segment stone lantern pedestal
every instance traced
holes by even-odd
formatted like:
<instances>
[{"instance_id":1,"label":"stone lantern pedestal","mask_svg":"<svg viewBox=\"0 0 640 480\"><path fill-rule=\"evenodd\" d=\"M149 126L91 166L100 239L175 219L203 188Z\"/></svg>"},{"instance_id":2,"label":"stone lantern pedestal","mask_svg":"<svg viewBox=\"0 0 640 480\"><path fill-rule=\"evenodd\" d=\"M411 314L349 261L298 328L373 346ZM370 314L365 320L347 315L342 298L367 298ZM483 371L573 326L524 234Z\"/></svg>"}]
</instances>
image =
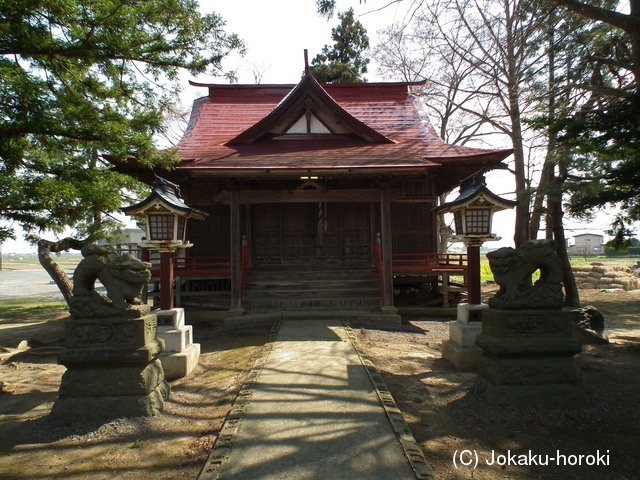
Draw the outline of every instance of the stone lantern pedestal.
<instances>
[{"instance_id":1,"label":"stone lantern pedestal","mask_svg":"<svg viewBox=\"0 0 640 480\"><path fill-rule=\"evenodd\" d=\"M112 418L155 415L163 411L165 400L169 397L170 388L166 381L159 357L164 348L164 341L157 338L157 319L155 314L148 314L138 318L70 318L66 320L66 347L57 360L67 367L52 412L52 416L68 418L78 417L102 420Z\"/></svg>"},{"instance_id":2,"label":"stone lantern pedestal","mask_svg":"<svg viewBox=\"0 0 640 480\"><path fill-rule=\"evenodd\" d=\"M160 310L155 312L158 318L158 337L164 341L165 345L165 351L159 356L167 379L171 380L187 376L194 370L198 363L200 355L200 344L193 343L193 327L190 325L185 325L185 313L183 308L174 308L167 310Z\"/></svg>"},{"instance_id":3,"label":"stone lantern pedestal","mask_svg":"<svg viewBox=\"0 0 640 480\"><path fill-rule=\"evenodd\" d=\"M483 350L476 345L476 336L482 332L482 312L489 307L487 304L459 304L457 308L457 320L450 322L449 327L450 336L449 340L444 341L442 345L442 358L452 362L458 369L468 371L476 369Z\"/></svg>"},{"instance_id":4,"label":"stone lantern pedestal","mask_svg":"<svg viewBox=\"0 0 640 480\"><path fill-rule=\"evenodd\" d=\"M479 373L485 378L485 397L489 403L503 405L570 405L582 403L586 400L586 393L581 381L581 377L572 357L581 351L581 343L572 336L573 325L571 312L559 310L498 310L489 308L483 311L483 332L476 337L476 343L485 351L479 362Z\"/></svg>"}]
</instances>

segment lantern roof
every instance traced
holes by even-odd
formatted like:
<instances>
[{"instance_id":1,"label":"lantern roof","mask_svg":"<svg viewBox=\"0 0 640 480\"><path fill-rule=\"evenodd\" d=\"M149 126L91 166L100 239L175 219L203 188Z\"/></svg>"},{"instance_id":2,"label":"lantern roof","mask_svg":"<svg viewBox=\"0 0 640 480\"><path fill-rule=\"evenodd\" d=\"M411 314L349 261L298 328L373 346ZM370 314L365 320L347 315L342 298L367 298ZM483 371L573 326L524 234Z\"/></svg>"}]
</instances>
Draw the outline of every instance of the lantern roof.
<instances>
[{"instance_id":1,"label":"lantern roof","mask_svg":"<svg viewBox=\"0 0 640 480\"><path fill-rule=\"evenodd\" d=\"M171 212L187 218L192 218L202 220L208 216L208 213L188 206L184 202L181 196L179 186L154 174L155 179L152 185L152 191L150 195L139 203L121 209L126 215L135 216L144 215L147 211L152 209L156 210L160 207L164 207Z\"/></svg>"},{"instance_id":2,"label":"lantern roof","mask_svg":"<svg viewBox=\"0 0 640 480\"><path fill-rule=\"evenodd\" d=\"M466 178L460 182L460 192L458 197L452 201L444 204L437 208L436 212L457 210L469 206L478 206L489 207L496 211L513 208L517 205L517 201L514 201L501 198L489 190L486 184L484 173L481 171L471 176Z\"/></svg>"}]
</instances>

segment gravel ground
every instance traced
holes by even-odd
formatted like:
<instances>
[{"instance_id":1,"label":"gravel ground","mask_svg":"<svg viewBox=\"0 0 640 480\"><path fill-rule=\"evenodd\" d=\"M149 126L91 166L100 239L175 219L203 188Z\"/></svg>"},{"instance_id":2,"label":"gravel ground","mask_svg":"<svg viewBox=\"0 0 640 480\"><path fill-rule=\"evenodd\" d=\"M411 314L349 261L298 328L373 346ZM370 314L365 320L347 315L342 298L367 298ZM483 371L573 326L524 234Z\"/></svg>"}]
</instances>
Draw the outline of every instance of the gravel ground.
<instances>
[{"instance_id":1,"label":"gravel ground","mask_svg":"<svg viewBox=\"0 0 640 480\"><path fill-rule=\"evenodd\" d=\"M41 268L39 269L34 269L7 271L0 271L0 300L7 300L25 297L42 297L53 300L58 300L63 301L63 297L58 288L52 281L48 273ZM67 274L72 275L74 271L67 271Z\"/></svg>"}]
</instances>

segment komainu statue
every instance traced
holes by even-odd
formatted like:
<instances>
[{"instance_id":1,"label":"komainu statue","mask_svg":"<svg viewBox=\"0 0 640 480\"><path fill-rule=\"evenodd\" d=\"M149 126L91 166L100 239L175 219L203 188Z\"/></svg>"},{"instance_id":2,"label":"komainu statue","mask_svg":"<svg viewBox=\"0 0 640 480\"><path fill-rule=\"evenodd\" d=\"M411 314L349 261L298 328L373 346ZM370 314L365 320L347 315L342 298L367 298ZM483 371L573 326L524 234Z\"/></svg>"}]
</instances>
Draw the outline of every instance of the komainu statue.
<instances>
[{"instance_id":1,"label":"komainu statue","mask_svg":"<svg viewBox=\"0 0 640 480\"><path fill-rule=\"evenodd\" d=\"M151 264L141 261L130 255L119 255L112 246L89 245L82 248L81 252L84 258L78 265L73 276L73 295L69 301L70 315L77 318L104 317L110 317L117 316L131 318L137 318L150 313L150 307L141 303L137 298L151 278L150 268ZM106 289L107 293L106 298L95 290L96 279L100 281Z\"/></svg>"},{"instance_id":2,"label":"komainu statue","mask_svg":"<svg viewBox=\"0 0 640 480\"><path fill-rule=\"evenodd\" d=\"M497 309L562 309L564 298L562 284L562 263L556 252L556 242L549 240L533 240L527 242L517 249L506 247L488 253L487 257L496 282L500 287L499 293L489 300L489 307ZM532 274L540 269L540 277L533 286L527 287Z\"/></svg>"}]
</instances>

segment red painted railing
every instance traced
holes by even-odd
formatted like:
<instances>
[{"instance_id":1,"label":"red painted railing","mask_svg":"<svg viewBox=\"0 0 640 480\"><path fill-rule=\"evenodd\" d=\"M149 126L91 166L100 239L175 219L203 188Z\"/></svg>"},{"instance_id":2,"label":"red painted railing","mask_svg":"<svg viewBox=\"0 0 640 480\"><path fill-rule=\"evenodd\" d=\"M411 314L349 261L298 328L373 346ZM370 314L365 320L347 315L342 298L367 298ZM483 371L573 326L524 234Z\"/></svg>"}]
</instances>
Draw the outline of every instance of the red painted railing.
<instances>
[{"instance_id":1,"label":"red painted railing","mask_svg":"<svg viewBox=\"0 0 640 480\"><path fill-rule=\"evenodd\" d=\"M230 276L231 272L230 257L223 256L217 257L197 257L173 258L174 272L174 276L216 275ZM151 272L153 276L158 276L160 272L159 264L153 258L149 260L152 264Z\"/></svg>"},{"instance_id":2,"label":"red painted railing","mask_svg":"<svg viewBox=\"0 0 640 480\"><path fill-rule=\"evenodd\" d=\"M188 275L213 274L230 275L231 272L230 257L221 257L196 257L174 258L174 270L176 275Z\"/></svg>"},{"instance_id":3,"label":"red painted railing","mask_svg":"<svg viewBox=\"0 0 640 480\"><path fill-rule=\"evenodd\" d=\"M407 273L434 270L467 270L467 254L451 254L423 253L421 254L393 254L393 273ZM231 275L231 269L230 256L219 256L217 257L196 257L174 258L174 274L184 276L204 274L210 274ZM376 242L375 251L375 264L381 286L383 281L383 274L381 244ZM248 245L242 245L242 260L241 271L243 285L248 271ZM151 270L154 275L159 274L159 259L146 259L153 264Z\"/></svg>"},{"instance_id":4,"label":"red painted railing","mask_svg":"<svg viewBox=\"0 0 640 480\"><path fill-rule=\"evenodd\" d=\"M393 254L393 268L394 274L407 274L437 270L467 270L467 254L433 253L423 253L419 254Z\"/></svg>"}]
</instances>

